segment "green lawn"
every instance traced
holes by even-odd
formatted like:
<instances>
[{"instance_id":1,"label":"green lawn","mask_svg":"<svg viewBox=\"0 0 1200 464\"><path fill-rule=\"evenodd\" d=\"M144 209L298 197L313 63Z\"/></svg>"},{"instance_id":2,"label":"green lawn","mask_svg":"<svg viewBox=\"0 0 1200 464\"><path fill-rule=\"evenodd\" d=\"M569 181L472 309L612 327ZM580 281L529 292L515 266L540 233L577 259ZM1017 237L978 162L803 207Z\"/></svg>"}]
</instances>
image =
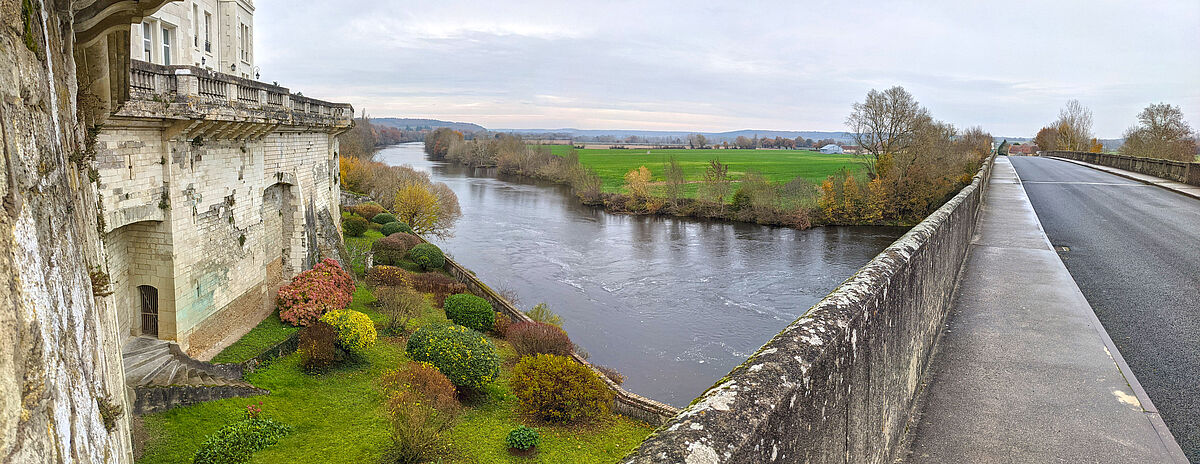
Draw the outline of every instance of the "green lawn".
<instances>
[{"instance_id":1,"label":"green lawn","mask_svg":"<svg viewBox=\"0 0 1200 464\"><path fill-rule=\"evenodd\" d=\"M381 337L358 364L343 366L322 375L307 375L300 370L298 354L287 355L247 376L248 382L271 391L269 395L213 401L145 416L143 425L151 438L139 463L188 463L204 439L227 422L239 418L247 405L262 402L263 415L295 427L293 432L278 443L254 454L253 463L352 462L375 463L389 442L389 428L378 386L379 375L408 361L401 338ZM444 462L454 463L501 462L524 463L608 463L617 461L650 434L654 427L620 416L591 425L575 427L540 424L523 418L514 412L516 400L508 388L508 375L517 355L505 341L495 340L506 362L499 379L466 403L463 415L449 435L458 453ZM543 439L539 452L532 460L508 456L504 439L509 430L523 424L539 428ZM369 304L375 300L368 287L359 285L350 308L364 312L379 324L384 317ZM446 319L440 308L434 308L414 320L413 326ZM243 348L249 351L251 342L239 341Z\"/></svg>"},{"instance_id":2,"label":"green lawn","mask_svg":"<svg viewBox=\"0 0 1200 464\"><path fill-rule=\"evenodd\" d=\"M273 313L240 339L222 351L212 359L212 363L241 363L247 361L288 338L300 329L281 321L277 313Z\"/></svg>"},{"instance_id":3,"label":"green lawn","mask_svg":"<svg viewBox=\"0 0 1200 464\"><path fill-rule=\"evenodd\" d=\"M716 158L730 166L730 175L735 179L742 177L747 171L754 170L759 172L770 182L785 183L799 176L816 184L842 169L857 171L861 165L850 154L824 154L807 150L691 149L648 150L626 149L578 149L582 164L596 171L603 181L603 189L608 192L621 192L625 174L643 165L651 170L654 182L665 182L665 168L668 156L675 155L680 162L687 182L700 181L710 160ZM565 145L550 146L553 153L562 155L571 149ZM694 196L698 185L694 183L685 187L686 196Z\"/></svg>"}]
</instances>

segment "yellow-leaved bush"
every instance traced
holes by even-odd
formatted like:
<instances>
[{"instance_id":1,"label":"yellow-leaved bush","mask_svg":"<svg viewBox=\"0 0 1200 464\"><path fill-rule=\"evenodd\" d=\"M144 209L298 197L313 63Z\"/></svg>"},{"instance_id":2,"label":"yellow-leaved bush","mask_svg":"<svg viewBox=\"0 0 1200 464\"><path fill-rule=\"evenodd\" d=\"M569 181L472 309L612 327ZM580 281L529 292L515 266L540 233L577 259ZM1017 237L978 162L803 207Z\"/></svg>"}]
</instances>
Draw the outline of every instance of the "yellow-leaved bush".
<instances>
[{"instance_id":1,"label":"yellow-leaved bush","mask_svg":"<svg viewBox=\"0 0 1200 464\"><path fill-rule=\"evenodd\" d=\"M377 334L373 321L364 313L348 309L331 311L323 315L320 320L329 324L337 330L338 336L338 344L346 351L357 355L361 355L376 342Z\"/></svg>"}]
</instances>

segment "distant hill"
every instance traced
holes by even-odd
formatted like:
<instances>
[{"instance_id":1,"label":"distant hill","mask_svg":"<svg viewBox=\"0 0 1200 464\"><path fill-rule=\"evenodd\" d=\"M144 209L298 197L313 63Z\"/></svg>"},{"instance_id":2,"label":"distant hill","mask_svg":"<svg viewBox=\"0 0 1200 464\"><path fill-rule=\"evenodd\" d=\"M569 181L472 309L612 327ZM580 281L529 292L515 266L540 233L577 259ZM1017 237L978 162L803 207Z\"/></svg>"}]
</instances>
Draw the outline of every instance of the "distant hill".
<instances>
[{"instance_id":1,"label":"distant hill","mask_svg":"<svg viewBox=\"0 0 1200 464\"><path fill-rule=\"evenodd\" d=\"M623 139L630 136L637 136L649 139L685 139L688 135L698 133L691 131L657 131L635 130L583 130L571 128L559 129L496 129L495 132L509 133L540 136L552 136L556 138L573 138L612 137L618 139ZM766 138L780 137L793 139L799 136L816 140L831 138L836 140L840 143L852 143L851 133L838 131L795 131L753 130L749 129L735 131L719 132L698 132L707 138L710 143L728 141L732 141L739 136Z\"/></svg>"},{"instance_id":2,"label":"distant hill","mask_svg":"<svg viewBox=\"0 0 1200 464\"><path fill-rule=\"evenodd\" d=\"M483 127L474 123L458 122L454 122L431 119L407 118L371 118L372 124L377 124L401 129L418 130L426 128L431 129L446 127L465 133L482 132L488 130Z\"/></svg>"}]
</instances>

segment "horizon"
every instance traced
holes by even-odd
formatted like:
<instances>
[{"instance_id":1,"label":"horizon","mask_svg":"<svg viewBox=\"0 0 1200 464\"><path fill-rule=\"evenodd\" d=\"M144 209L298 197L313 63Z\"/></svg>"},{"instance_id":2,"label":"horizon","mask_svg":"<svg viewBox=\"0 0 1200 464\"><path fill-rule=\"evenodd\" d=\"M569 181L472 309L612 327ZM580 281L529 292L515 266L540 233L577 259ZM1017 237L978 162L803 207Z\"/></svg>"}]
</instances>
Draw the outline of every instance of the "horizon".
<instances>
[{"instance_id":1,"label":"horizon","mask_svg":"<svg viewBox=\"0 0 1200 464\"><path fill-rule=\"evenodd\" d=\"M1046 5L1031 0L999 6L942 2L907 4L880 1L851 5L820 2L766 4L756 8L669 3L596 5L529 2L500 9L473 2L373 2L354 0L334 4L261 0L256 4L258 60L265 79L331 101L347 102L378 117L419 117L515 129L572 128L726 133L744 127L799 128L763 130L840 132L853 103L862 101L869 90L904 85L936 118L961 128L979 126L992 133L1028 137L1053 120L1068 100L1077 99L1094 112L1094 134L1101 139L1120 138L1147 104L1165 102L1182 108L1189 123L1200 124L1200 59L1200 1L1168 0L1144 3L1069 1Z\"/></svg>"}]
</instances>

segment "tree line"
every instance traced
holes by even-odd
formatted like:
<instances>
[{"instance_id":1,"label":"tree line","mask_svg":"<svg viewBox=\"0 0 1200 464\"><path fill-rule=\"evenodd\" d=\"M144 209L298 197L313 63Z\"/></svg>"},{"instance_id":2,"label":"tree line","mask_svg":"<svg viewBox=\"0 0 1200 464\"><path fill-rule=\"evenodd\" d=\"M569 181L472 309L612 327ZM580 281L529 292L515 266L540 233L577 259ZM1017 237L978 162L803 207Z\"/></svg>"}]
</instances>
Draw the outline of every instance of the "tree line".
<instances>
[{"instance_id":1,"label":"tree line","mask_svg":"<svg viewBox=\"0 0 1200 464\"><path fill-rule=\"evenodd\" d=\"M1137 116L1138 123L1126 130L1123 135L1123 143L1118 150L1120 154L1131 156L1163 159L1194 163L1200 151L1196 133L1184 118L1180 107L1165 103L1149 104ZM1033 141L1040 150L1057 150L1082 151L1098 153L1103 151L1103 146L1092 134L1093 113L1077 100L1071 100L1060 110L1058 119L1039 130Z\"/></svg>"}]
</instances>

